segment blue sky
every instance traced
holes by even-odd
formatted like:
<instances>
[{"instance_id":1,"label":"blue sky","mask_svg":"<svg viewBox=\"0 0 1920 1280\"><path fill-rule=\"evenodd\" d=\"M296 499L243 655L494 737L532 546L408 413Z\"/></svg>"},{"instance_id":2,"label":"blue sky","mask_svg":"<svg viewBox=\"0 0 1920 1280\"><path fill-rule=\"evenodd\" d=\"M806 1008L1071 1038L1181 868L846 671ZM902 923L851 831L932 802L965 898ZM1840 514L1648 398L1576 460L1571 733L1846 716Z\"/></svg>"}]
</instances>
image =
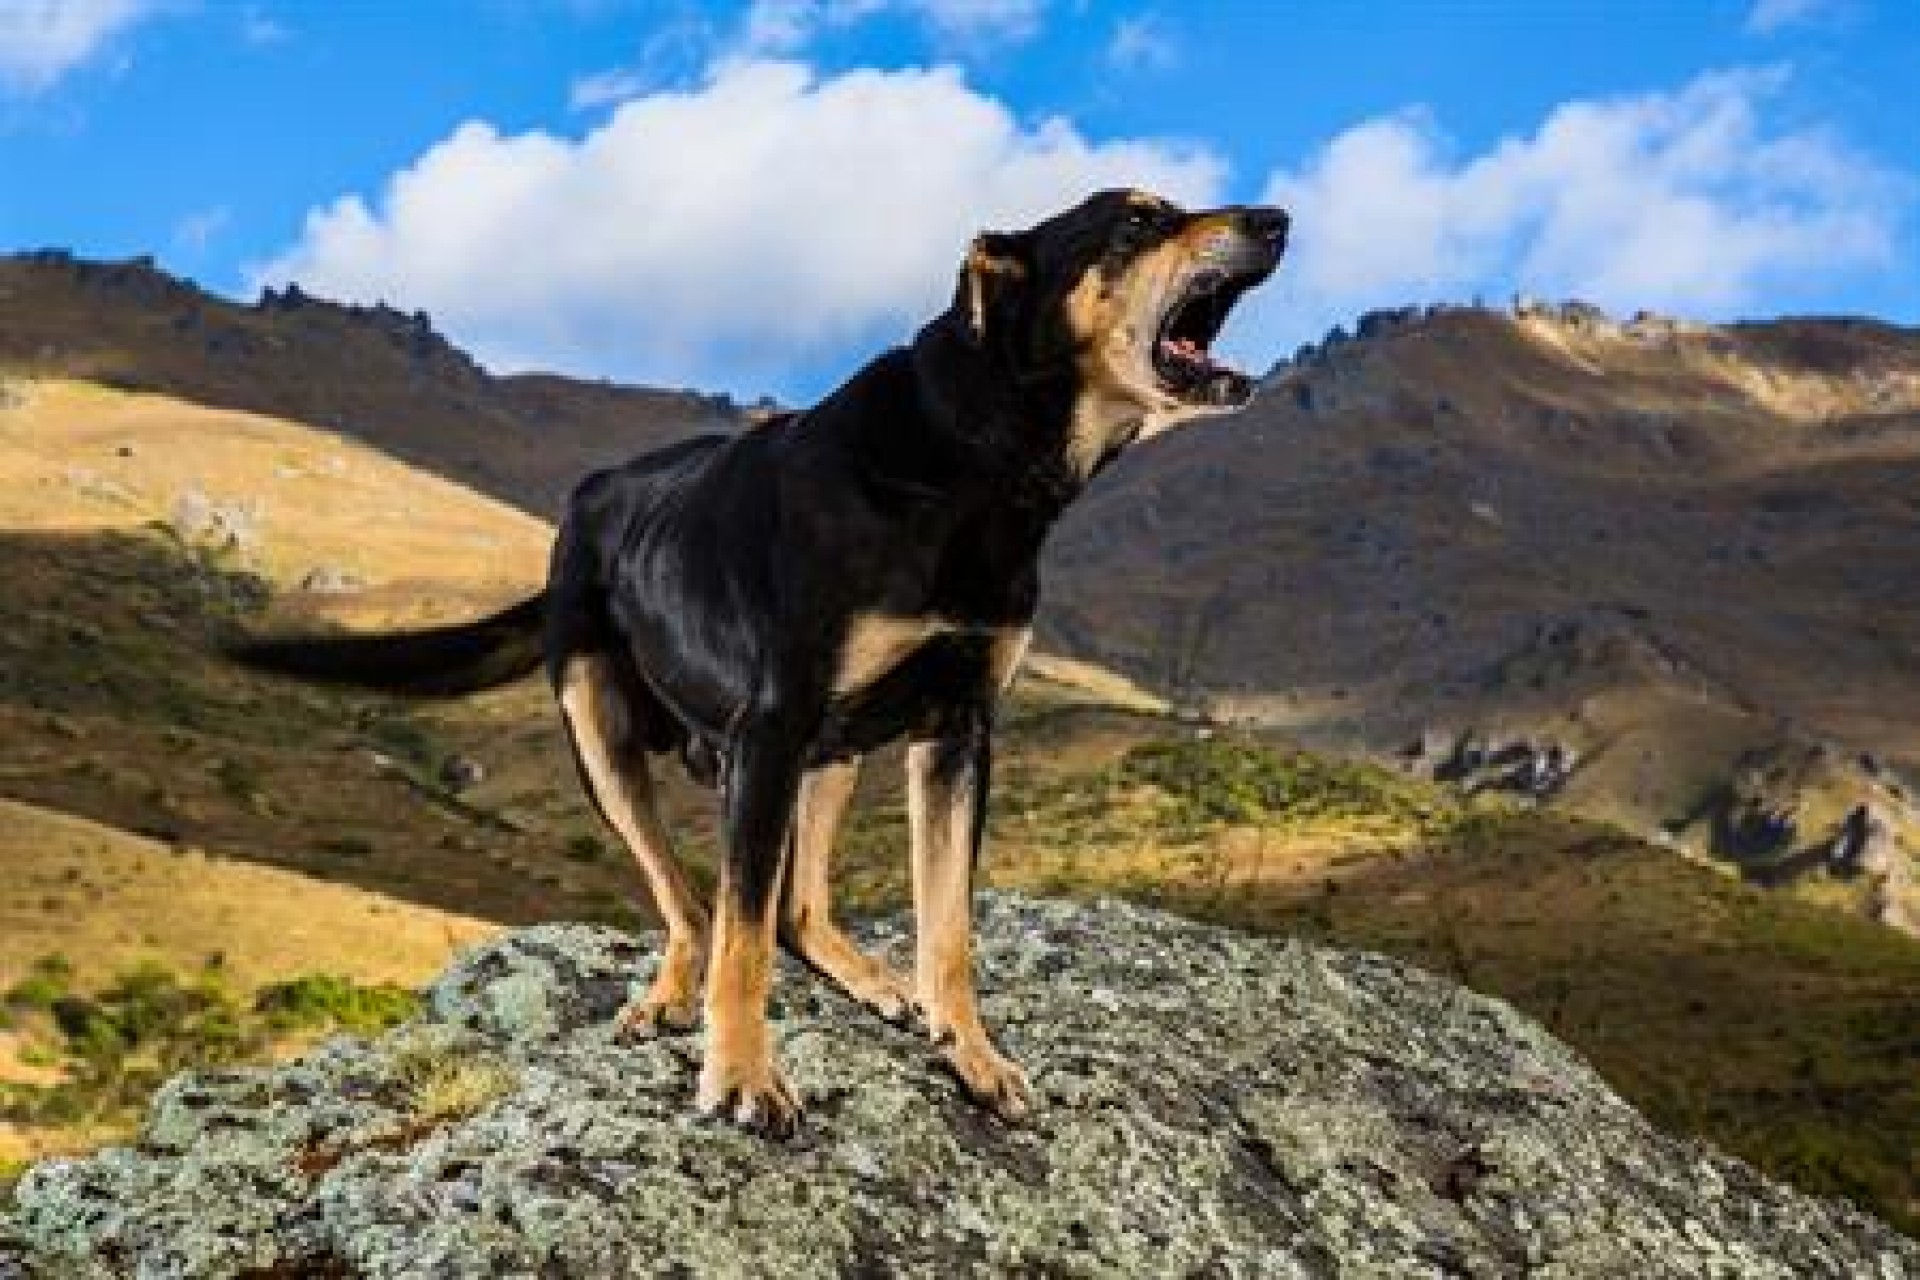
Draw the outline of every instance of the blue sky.
<instances>
[{"instance_id":1,"label":"blue sky","mask_svg":"<svg viewBox=\"0 0 1920 1280\"><path fill-rule=\"evenodd\" d=\"M1034 219L1096 185L1137 182L1195 201L1280 199L1296 213L1295 259L1224 342L1255 367L1370 305L1536 293L1713 318L1794 311L1863 312L1920 322L1920 4L1910 0L1493 0L1166 4L1049 0L764 0L730 7L641 0L242 3L238 0L0 0L0 247L68 246L91 256L155 255L169 268L236 297L289 278L325 294L422 308L491 364L805 398L942 303L970 232Z\"/></svg>"}]
</instances>

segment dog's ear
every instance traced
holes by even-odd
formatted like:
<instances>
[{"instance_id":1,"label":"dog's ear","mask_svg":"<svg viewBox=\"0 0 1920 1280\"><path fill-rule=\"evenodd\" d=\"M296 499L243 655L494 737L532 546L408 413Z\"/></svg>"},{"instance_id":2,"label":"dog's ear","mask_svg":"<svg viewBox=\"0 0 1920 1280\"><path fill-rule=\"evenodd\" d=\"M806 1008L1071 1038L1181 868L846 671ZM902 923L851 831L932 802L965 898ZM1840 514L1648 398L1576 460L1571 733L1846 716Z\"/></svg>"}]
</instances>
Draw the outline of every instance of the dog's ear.
<instances>
[{"instance_id":1,"label":"dog's ear","mask_svg":"<svg viewBox=\"0 0 1920 1280\"><path fill-rule=\"evenodd\" d=\"M1028 240L1025 234L986 232L974 238L959 275L954 306L976 347L1010 340L1021 313L1031 271Z\"/></svg>"}]
</instances>

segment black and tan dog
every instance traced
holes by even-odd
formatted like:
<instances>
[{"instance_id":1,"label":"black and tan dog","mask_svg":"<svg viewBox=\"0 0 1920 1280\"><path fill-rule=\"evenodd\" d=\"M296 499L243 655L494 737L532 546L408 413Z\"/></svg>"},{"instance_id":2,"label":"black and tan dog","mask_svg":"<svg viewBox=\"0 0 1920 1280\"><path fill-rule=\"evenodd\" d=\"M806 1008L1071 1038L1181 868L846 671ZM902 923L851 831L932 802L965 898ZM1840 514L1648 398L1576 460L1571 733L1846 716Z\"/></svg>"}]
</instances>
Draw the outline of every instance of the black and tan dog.
<instances>
[{"instance_id":1,"label":"black and tan dog","mask_svg":"<svg viewBox=\"0 0 1920 1280\"><path fill-rule=\"evenodd\" d=\"M546 664L589 793L643 866L668 934L652 988L622 1016L633 1030L691 1026L703 1009L709 1033L697 1096L700 1108L779 1133L797 1122L800 1104L772 1057L766 1014L776 939L847 992L892 1019L916 1010L969 1093L1006 1117L1032 1105L1024 1074L996 1049L977 1012L972 976L970 896L984 826L995 703L1021 660L1038 597L1037 560L1047 531L1093 475L1129 443L1186 418L1236 409L1251 396L1252 381L1214 361L1207 349L1238 297L1276 269L1289 223L1281 210L1246 206L1190 213L1143 192L1107 191L1020 234L981 234L964 262L951 308L921 329L910 346L880 355L816 406L734 437L694 439L587 478L568 503L544 594L473 625L404 634L266 641L240 653L263 668L417 694L454 694L507 682ZM829 895L830 848L862 754L906 736L917 961L911 983L855 947L832 920ZM675 860L655 809L647 755L673 751L721 793L727 842L712 921Z\"/></svg>"}]
</instances>

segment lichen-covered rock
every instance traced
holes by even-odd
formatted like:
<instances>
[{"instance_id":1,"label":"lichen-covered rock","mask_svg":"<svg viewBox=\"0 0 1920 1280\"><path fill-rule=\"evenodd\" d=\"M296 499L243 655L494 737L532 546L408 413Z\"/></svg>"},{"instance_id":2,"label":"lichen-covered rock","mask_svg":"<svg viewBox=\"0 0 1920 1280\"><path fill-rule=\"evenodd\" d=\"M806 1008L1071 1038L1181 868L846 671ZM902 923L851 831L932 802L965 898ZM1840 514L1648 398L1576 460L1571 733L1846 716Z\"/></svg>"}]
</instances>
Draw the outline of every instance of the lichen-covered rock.
<instances>
[{"instance_id":1,"label":"lichen-covered rock","mask_svg":"<svg viewBox=\"0 0 1920 1280\"><path fill-rule=\"evenodd\" d=\"M1508 1007L1384 958L1243 936L1119 904L1080 905L1001 897L984 900L979 947L987 1017L1028 1068L1044 1105L1028 1126L1004 1129L962 1099L923 1040L883 1024L797 970L783 972L774 1009L780 1053L811 1107L801 1137L779 1146L690 1114L696 1039L617 1043L610 1019L650 963L641 943L606 929L561 925L522 930L465 957L433 987L422 1019L372 1044L340 1039L285 1067L182 1076L162 1091L136 1147L34 1167L0 1230L0 1262L52 1275L691 1276L991 1275L1920 1277L1920 1248L1863 1214L1774 1186L1734 1160L1654 1132L1566 1049ZM883 921L867 939L901 959L906 927Z\"/></svg>"}]
</instances>

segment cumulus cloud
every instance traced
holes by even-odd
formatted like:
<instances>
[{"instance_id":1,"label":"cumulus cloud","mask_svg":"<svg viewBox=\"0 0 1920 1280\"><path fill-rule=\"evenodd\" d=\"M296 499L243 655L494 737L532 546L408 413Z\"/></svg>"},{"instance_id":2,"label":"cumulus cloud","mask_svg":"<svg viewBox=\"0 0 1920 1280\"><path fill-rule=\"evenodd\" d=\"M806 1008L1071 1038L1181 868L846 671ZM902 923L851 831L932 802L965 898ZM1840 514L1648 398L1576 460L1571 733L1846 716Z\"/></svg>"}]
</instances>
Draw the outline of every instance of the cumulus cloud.
<instances>
[{"instance_id":1,"label":"cumulus cloud","mask_svg":"<svg viewBox=\"0 0 1920 1280\"><path fill-rule=\"evenodd\" d=\"M1835 0L1755 0L1747 15L1744 26L1749 34L1766 35L1813 20L1835 7Z\"/></svg>"},{"instance_id":2,"label":"cumulus cloud","mask_svg":"<svg viewBox=\"0 0 1920 1280\"><path fill-rule=\"evenodd\" d=\"M0 89L20 95L39 93L100 52L116 37L157 8L153 0L5 0L0 3Z\"/></svg>"},{"instance_id":3,"label":"cumulus cloud","mask_svg":"<svg viewBox=\"0 0 1920 1280\"><path fill-rule=\"evenodd\" d=\"M1912 181L1852 153L1826 134L1780 128L1768 115L1786 73L1764 70L1706 74L1675 92L1561 104L1528 136L1505 139L1482 154L1455 158L1436 121L1419 112L1372 119L1340 133L1298 169L1272 174L1265 196L1297 210L1291 286L1282 304L1265 303L1264 332L1289 339L1316 333L1364 308L1513 291L1587 299L1621 312L1644 307L1708 316L1788 305L1795 289L1889 264L1914 193Z\"/></svg>"},{"instance_id":4,"label":"cumulus cloud","mask_svg":"<svg viewBox=\"0 0 1920 1280\"><path fill-rule=\"evenodd\" d=\"M1118 19L1105 49L1106 62L1120 71L1155 71L1169 69L1179 61L1177 44L1158 19L1149 13Z\"/></svg>"},{"instance_id":5,"label":"cumulus cloud","mask_svg":"<svg viewBox=\"0 0 1920 1280\"><path fill-rule=\"evenodd\" d=\"M741 25L740 43L748 54L786 54L800 51L820 30L846 27L882 13L899 12L918 18L942 41L973 46L1026 39L1038 29L1045 0L753 0Z\"/></svg>"},{"instance_id":6,"label":"cumulus cloud","mask_svg":"<svg viewBox=\"0 0 1920 1280\"><path fill-rule=\"evenodd\" d=\"M724 63L694 90L657 92L624 102L582 137L503 133L487 123L467 122L392 178L378 196L348 195L309 213L299 242L255 273L256 283L295 282L322 294L429 309L456 336L499 365L538 364L654 380L725 386L791 388L811 362L897 337L946 302L965 243L979 227L1022 225L1105 185L1143 185L1197 203L1221 197L1225 165L1205 148L1159 140L1090 140L1062 119L1026 125L951 68L851 72L823 79L796 63L760 60Z\"/></svg>"},{"instance_id":7,"label":"cumulus cloud","mask_svg":"<svg viewBox=\"0 0 1920 1280\"><path fill-rule=\"evenodd\" d=\"M575 110L588 110L626 100L644 93L647 83L639 71L631 68L612 68L580 76L572 82L569 92L569 104Z\"/></svg>"},{"instance_id":8,"label":"cumulus cloud","mask_svg":"<svg viewBox=\"0 0 1920 1280\"><path fill-rule=\"evenodd\" d=\"M228 229L232 221L231 209L222 205L194 211L181 218L175 227L173 241L176 247L191 254L204 253L212 243Z\"/></svg>"}]
</instances>

